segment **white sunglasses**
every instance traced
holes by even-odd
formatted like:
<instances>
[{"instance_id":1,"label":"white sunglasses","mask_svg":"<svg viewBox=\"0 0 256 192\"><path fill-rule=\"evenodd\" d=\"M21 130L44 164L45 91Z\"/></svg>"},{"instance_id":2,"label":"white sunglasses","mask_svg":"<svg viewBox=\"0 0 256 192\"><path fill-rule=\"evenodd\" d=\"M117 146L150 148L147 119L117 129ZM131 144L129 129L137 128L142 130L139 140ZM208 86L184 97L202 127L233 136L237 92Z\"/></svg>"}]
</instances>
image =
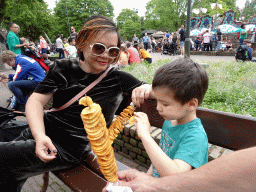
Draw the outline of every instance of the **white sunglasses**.
<instances>
[{"instance_id":1,"label":"white sunglasses","mask_svg":"<svg viewBox=\"0 0 256 192\"><path fill-rule=\"evenodd\" d=\"M114 58L118 57L119 53L120 53L120 49L117 47L111 47L107 49L105 45L100 43L94 43L96 44L90 45L92 53L97 56L101 56L102 55L106 52L107 52L110 58Z\"/></svg>"}]
</instances>

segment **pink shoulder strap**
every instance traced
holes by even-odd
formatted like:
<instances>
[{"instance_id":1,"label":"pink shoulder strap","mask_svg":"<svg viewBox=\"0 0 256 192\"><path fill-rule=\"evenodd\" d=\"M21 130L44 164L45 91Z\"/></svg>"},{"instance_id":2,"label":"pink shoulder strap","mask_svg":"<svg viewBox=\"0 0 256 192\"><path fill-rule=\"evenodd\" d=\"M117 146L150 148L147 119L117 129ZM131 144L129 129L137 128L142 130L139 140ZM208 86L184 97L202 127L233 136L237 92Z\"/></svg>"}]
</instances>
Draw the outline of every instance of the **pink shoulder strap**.
<instances>
[{"instance_id":1,"label":"pink shoulder strap","mask_svg":"<svg viewBox=\"0 0 256 192\"><path fill-rule=\"evenodd\" d=\"M106 71L93 82L79 93L69 101L67 103L62 106L58 108L53 108L49 110L45 110L45 112L55 111L59 111L64 109L68 107L80 98L86 94L84 93L86 93L102 80L107 74L112 67L109 67Z\"/></svg>"}]
</instances>

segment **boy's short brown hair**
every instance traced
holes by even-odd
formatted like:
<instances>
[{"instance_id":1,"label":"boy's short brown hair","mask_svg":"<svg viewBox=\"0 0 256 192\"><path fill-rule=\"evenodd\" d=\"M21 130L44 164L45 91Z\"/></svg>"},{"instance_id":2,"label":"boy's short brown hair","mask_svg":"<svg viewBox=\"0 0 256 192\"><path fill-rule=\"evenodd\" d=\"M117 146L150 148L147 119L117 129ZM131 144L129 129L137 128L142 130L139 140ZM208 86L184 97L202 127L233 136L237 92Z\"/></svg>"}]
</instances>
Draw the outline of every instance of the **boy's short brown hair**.
<instances>
[{"instance_id":1,"label":"boy's short brown hair","mask_svg":"<svg viewBox=\"0 0 256 192\"><path fill-rule=\"evenodd\" d=\"M11 58L16 58L17 55L12 51L8 50L4 51L3 51L0 57L3 63L6 63L7 61L13 59Z\"/></svg>"},{"instance_id":2,"label":"boy's short brown hair","mask_svg":"<svg viewBox=\"0 0 256 192\"><path fill-rule=\"evenodd\" d=\"M183 105L189 101L194 98L198 99L198 106L202 103L204 96L208 88L208 76L204 68L190 59L184 58L186 59L178 59L169 63L162 65L156 72L153 79L152 86L153 90L156 88L166 88L175 93L175 99Z\"/></svg>"}]
</instances>

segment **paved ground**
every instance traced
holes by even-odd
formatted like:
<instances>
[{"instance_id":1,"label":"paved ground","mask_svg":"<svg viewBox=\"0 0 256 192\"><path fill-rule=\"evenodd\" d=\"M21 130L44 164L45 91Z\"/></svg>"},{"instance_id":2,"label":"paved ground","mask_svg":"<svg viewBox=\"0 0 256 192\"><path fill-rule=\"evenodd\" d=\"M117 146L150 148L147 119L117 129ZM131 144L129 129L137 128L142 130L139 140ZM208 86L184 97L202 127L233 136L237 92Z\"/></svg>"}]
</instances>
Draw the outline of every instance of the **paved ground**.
<instances>
[{"instance_id":1,"label":"paved ground","mask_svg":"<svg viewBox=\"0 0 256 192\"><path fill-rule=\"evenodd\" d=\"M36 192L40 191L41 186L43 182L42 177L42 175L39 175L28 179L24 186L22 190L22 192ZM49 185L47 192L57 192L62 191L71 192L71 190L57 178L52 174L50 174L50 178ZM116 153L115 155L117 160L123 163L132 168L145 172L147 171L147 168L137 163L120 155L120 154ZM191 55L191 59L195 60L196 61L201 61L203 62L220 60L227 61L234 60L234 57L226 56L218 56L220 57L212 56L197 56ZM0 83L0 106L5 108L7 104L6 101L11 95L11 94L5 86L4 87L2 83ZM153 57L153 62L154 62L159 59L178 58L180 57L178 56L161 55L160 53L151 53L152 59ZM215 147L211 150L214 158L218 157L221 153L226 153L230 151L225 151L225 152L221 149ZM9 71L5 71L5 73L9 73L14 72L11 70L7 70ZM20 118L19 120L25 120L24 118Z\"/></svg>"}]
</instances>

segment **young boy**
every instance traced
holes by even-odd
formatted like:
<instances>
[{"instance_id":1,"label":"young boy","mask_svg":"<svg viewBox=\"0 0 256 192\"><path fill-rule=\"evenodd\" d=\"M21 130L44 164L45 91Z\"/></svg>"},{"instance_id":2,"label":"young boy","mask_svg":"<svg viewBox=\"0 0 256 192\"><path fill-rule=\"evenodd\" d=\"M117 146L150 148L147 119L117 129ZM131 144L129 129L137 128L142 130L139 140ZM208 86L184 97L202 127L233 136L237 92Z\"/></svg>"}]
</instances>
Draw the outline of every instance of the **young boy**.
<instances>
[{"instance_id":1,"label":"young boy","mask_svg":"<svg viewBox=\"0 0 256 192\"><path fill-rule=\"evenodd\" d=\"M67 58L73 58L77 57L77 50L75 46L76 44L75 38L74 37L70 37L68 40L69 42L69 46L64 49L67 51Z\"/></svg>"},{"instance_id":2,"label":"young boy","mask_svg":"<svg viewBox=\"0 0 256 192\"><path fill-rule=\"evenodd\" d=\"M46 53L45 52L42 56L44 60L44 62L48 67L51 63L51 62L48 57L48 54Z\"/></svg>"},{"instance_id":3,"label":"young boy","mask_svg":"<svg viewBox=\"0 0 256 192\"><path fill-rule=\"evenodd\" d=\"M135 120L134 125L136 126L138 135L142 142L152 163L147 173L155 177L162 177L177 173L189 171L194 168L197 168L207 163L208 159L208 139L200 120L196 115L196 109L202 102L208 87L208 77L205 69L189 59L179 59L162 66L157 70L153 79L152 87L152 91L157 101L157 109L159 113L165 120L162 129L161 139L159 147L150 134L150 124L147 115L144 113L139 112L135 113Z\"/></svg>"}]
</instances>

